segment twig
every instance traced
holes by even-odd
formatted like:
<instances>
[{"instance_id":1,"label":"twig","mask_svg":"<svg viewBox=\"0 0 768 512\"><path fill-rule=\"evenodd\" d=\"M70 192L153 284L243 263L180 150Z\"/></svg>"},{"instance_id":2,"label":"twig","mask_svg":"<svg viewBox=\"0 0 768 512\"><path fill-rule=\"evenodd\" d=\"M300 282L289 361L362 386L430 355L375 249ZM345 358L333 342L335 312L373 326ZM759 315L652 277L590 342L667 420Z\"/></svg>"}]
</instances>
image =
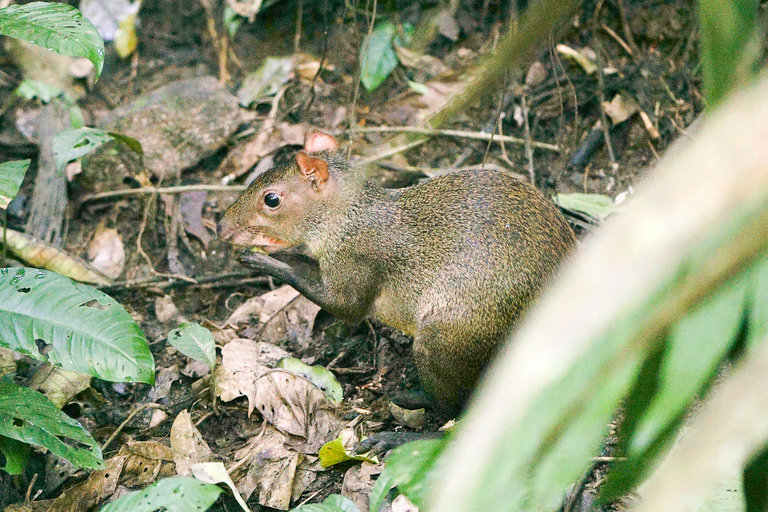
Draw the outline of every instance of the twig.
<instances>
[{"instance_id":1,"label":"twig","mask_svg":"<svg viewBox=\"0 0 768 512\"><path fill-rule=\"evenodd\" d=\"M602 45L597 34L597 30L593 27L592 36L597 64L598 92L598 98L600 106L599 113L606 147L614 176L618 171L618 166L612 144L609 128L607 115L603 106L606 102L605 93L605 87L603 71L604 65L602 54L603 50Z\"/></svg>"},{"instance_id":2,"label":"twig","mask_svg":"<svg viewBox=\"0 0 768 512\"><path fill-rule=\"evenodd\" d=\"M528 172L530 181L533 186L535 186L535 173L533 161L533 153L529 122L529 111L527 103L527 92L524 92L522 96L522 111L524 121L525 135L525 150L528 163Z\"/></svg>"},{"instance_id":3,"label":"twig","mask_svg":"<svg viewBox=\"0 0 768 512\"><path fill-rule=\"evenodd\" d=\"M28 486L25 496L25 503L29 503L31 499L31 494L33 487L37 480L39 475L38 473L35 473L32 478Z\"/></svg>"},{"instance_id":4,"label":"twig","mask_svg":"<svg viewBox=\"0 0 768 512\"><path fill-rule=\"evenodd\" d=\"M197 279L196 282L184 281L159 277L119 282L115 282L107 285L96 287L106 293L112 293L127 290L147 288L168 289L172 289L191 286L196 288L207 289L234 285L223 281L233 279L240 279L236 285L257 283L262 284L268 282L268 278L264 276L254 276L252 272L247 272L234 272L215 275Z\"/></svg>"},{"instance_id":5,"label":"twig","mask_svg":"<svg viewBox=\"0 0 768 512\"><path fill-rule=\"evenodd\" d=\"M419 139L405 145L390 149L361 160L356 164L362 166L393 155L398 154L418 146L426 142L429 139L423 138L425 139Z\"/></svg>"},{"instance_id":6,"label":"twig","mask_svg":"<svg viewBox=\"0 0 768 512\"><path fill-rule=\"evenodd\" d=\"M296 30L294 38L294 53L298 54L300 51L300 43L302 31L302 22L303 12L304 0L299 0L297 10L296 26Z\"/></svg>"},{"instance_id":7,"label":"twig","mask_svg":"<svg viewBox=\"0 0 768 512\"><path fill-rule=\"evenodd\" d=\"M435 136L444 136L464 138L488 141L492 139L497 142L507 142L524 145L526 140L520 138L509 136L494 135L491 133L444 129L437 129L417 127L402 126L396 127L382 126L373 127L355 128L356 133L396 132L413 133ZM541 149L545 149L556 152L560 152L561 148L557 145L535 141L531 141L531 146ZM352 133L349 130L343 133Z\"/></svg>"},{"instance_id":8,"label":"twig","mask_svg":"<svg viewBox=\"0 0 768 512\"><path fill-rule=\"evenodd\" d=\"M157 409L162 409L162 406L156 403L145 403L131 412L128 416L118 427L112 434L105 442L101 447L103 453L106 449L116 437L131 420L140 412L148 408Z\"/></svg>"},{"instance_id":9,"label":"twig","mask_svg":"<svg viewBox=\"0 0 768 512\"><path fill-rule=\"evenodd\" d=\"M220 192L243 192L248 187L240 185L215 185L199 184L197 185L189 185L166 187L147 187L117 190L89 195L82 199L81 204L89 202L120 197L151 194L177 194L195 191Z\"/></svg>"},{"instance_id":10,"label":"twig","mask_svg":"<svg viewBox=\"0 0 768 512\"><path fill-rule=\"evenodd\" d=\"M616 0L617 5L619 9L621 18L623 31L626 39L629 45L633 50L633 52L636 56L639 52L639 48L637 44L634 39L628 20L625 6L623 0Z\"/></svg>"},{"instance_id":11,"label":"twig","mask_svg":"<svg viewBox=\"0 0 768 512\"><path fill-rule=\"evenodd\" d=\"M602 25L603 30L611 36L629 55L629 56L634 57L632 49L620 36L607 25L604 22Z\"/></svg>"}]
</instances>

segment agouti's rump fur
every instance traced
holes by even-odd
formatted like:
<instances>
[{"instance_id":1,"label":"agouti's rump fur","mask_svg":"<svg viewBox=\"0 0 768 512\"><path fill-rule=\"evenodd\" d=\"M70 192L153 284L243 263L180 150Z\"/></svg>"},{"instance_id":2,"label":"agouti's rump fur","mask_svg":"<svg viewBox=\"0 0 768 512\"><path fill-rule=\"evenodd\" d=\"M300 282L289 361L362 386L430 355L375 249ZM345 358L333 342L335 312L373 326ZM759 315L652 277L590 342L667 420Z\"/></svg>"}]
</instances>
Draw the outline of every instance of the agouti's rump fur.
<instances>
[{"instance_id":1,"label":"agouti's rump fur","mask_svg":"<svg viewBox=\"0 0 768 512\"><path fill-rule=\"evenodd\" d=\"M386 190L365 181L336 151L338 147L334 138L316 131L308 136L304 151L288 166L272 169L259 176L225 214L219 225L220 238L245 246L261 246L269 252L300 245L319 264L319 274L289 265L264 254L248 253L240 261L288 283L335 316L356 323L369 315L414 337L413 356L425 389L442 405L452 407L462 402L474 387L485 365L574 245L573 233L555 206L532 186L501 171L479 169L450 172L406 189Z\"/></svg>"}]
</instances>

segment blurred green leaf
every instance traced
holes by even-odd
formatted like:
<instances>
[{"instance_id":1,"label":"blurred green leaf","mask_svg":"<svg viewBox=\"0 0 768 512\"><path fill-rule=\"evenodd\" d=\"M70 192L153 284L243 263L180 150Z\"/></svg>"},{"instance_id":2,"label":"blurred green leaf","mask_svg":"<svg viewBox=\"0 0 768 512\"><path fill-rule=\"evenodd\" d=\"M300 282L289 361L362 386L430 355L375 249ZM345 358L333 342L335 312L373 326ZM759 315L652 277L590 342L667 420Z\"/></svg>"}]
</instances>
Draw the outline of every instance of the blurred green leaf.
<instances>
[{"instance_id":1,"label":"blurred green leaf","mask_svg":"<svg viewBox=\"0 0 768 512\"><path fill-rule=\"evenodd\" d=\"M597 220L601 221L611 214L617 212L619 208L610 197L600 194L571 193L569 194L557 194L554 199L555 203L563 208L585 214Z\"/></svg>"},{"instance_id":2,"label":"blurred green leaf","mask_svg":"<svg viewBox=\"0 0 768 512\"><path fill-rule=\"evenodd\" d=\"M759 60L762 54L763 28L758 20L759 0L699 0L699 12L702 47L702 57L705 94L710 106L715 106L722 102L730 92L741 86L746 85L756 74L759 68Z\"/></svg>"},{"instance_id":3,"label":"blurred green leaf","mask_svg":"<svg viewBox=\"0 0 768 512\"><path fill-rule=\"evenodd\" d=\"M31 448L29 444L1 435L0 436L0 452L4 455L6 463L4 467L0 467L0 470L4 470L11 475L23 474L27 464L31 450Z\"/></svg>"},{"instance_id":4,"label":"blurred green leaf","mask_svg":"<svg viewBox=\"0 0 768 512\"><path fill-rule=\"evenodd\" d=\"M0 164L0 209L5 209L13 198L17 195L19 189L23 181L25 174L29 167L31 160L23 160L11 161Z\"/></svg>"},{"instance_id":5,"label":"blurred green leaf","mask_svg":"<svg viewBox=\"0 0 768 512\"><path fill-rule=\"evenodd\" d=\"M369 512L377 512L390 490L396 487L419 507L423 507L427 490L428 481L431 477L436 462L446 445L446 439L437 439L411 442L394 449L387 458L385 469L378 478L370 495L370 501Z\"/></svg>"},{"instance_id":6,"label":"blurred green leaf","mask_svg":"<svg viewBox=\"0 0 768 512\"><path fill-rule=\"evenodd\" d=\"M62 131L55 135L52 145L52 149L55 157L57 168L61 170L70 162L91 152L103 144L112 140L112 136L106 132L95 128L84 127L80 128Z\"/></svg>"},{"instance_id":7,"label":"blurred green leaf","mask_svg":"<svg viewBox=\"0 0 768 512\"><path fill-rule=\"evenodd\" d=\"M75 420L65 414L43 395L30 389L16 385L6 377L0 380L0 435L26 443L44 447L52 453L68 460L79 467L98 468L102 466L103 460L99 446L87 431Z\"/></svg>"},{"instance_id":8,"label":"blurred green leaf","mask_svg":"<svg viewBox=\"0 0 768 512\"><path fill-rule=\"evenodd\" d=\"M257 101L266 97L275 95L285 83L289 81L293 75L294 64L292 59L288 57L284 58L267 57L262 63L257 70L247 75L244 80L242 85L237 94L241 107L247 107Z\"/></svg>"},{"instance_id":9,"label":"blurred green leaf","mask_svg":"<svg viewBox=\"0 0 768 512\"><path fill-rule=\"evenodd\" d=\"M24 40L60 54L76 57L85 57L93 63L96 69L96 79L101 74L104 58L104 47L103 40L94 26L75 8L63 3L34 2L21 5L13 5L0 9L0 34Z\"/></svg>"},{"instance_id":10,"label":"blurred green leaf","mask_svg":"<svg viewBox=\"0 0 768 512\"><path fill-rule=\"evenodd\" d=\"M37 98L44 103L48 103L55 98L65 93L59 88L41 81L25 79L20 83L15 92L15 94L25 99L30 100Z\"/></svg>"},{"instance_id":11,"label":"blurred green leaf","mask_svg":"<svg viewBox=\"0 0 768 512\"><path fill-rule=\"evenodd\" d=\"M99 512L153 512L161 510L165 512L176 512L205 511L216 501L223 490L216 485L204 483L190 477L173 477L163 479L141 490L130 492L102 507Z\"/></svg>"},{"instance_id":12,"label":"blurred green leaf","mask_svg":"<svg viewBox=\"0 0 768 512\"><path fill-rule=\"evenodd\" d=\"M344 496L336 494L331 494L321 503L303 505L290 510L293 512L360 512L358 508L352 500Z\"/></svg>"},{"instance_id":13,"label":"blurred green leaf","mask_svg":"<svg viewBox=\"0 0 768 512\"><path fill-rule=\"evenodd\" d=\"M413 27L407 23L401 26L403 37L399 36L397 26L387 20L376 25L370 36L365 38L362 45L360 54L361 74L361 81L368 91L373 91L382 83L397 66L398 60L393 44L402 46L408 43L413 33Z\"/></svg>"}]
</instances>

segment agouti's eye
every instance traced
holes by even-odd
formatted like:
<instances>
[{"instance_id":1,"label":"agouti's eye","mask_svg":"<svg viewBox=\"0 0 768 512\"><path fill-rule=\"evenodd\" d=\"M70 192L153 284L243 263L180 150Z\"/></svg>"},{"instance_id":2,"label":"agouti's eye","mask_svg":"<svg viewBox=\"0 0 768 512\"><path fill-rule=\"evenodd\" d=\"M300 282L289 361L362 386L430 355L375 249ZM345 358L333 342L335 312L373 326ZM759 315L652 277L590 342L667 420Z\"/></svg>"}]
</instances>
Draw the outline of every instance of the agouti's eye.
<instances>
[{"instance_id":1,"label":"agouti's eye","mask_svg":"<svg viewBox=\"0 0 768 512\"><path fill-rule=\"evenodd\" d=\"M281 201L280 197L277 193L271 192L264 195L264 202L267 207L271 208L275 208L279 206Z\"/></svg>"}]
</instances>

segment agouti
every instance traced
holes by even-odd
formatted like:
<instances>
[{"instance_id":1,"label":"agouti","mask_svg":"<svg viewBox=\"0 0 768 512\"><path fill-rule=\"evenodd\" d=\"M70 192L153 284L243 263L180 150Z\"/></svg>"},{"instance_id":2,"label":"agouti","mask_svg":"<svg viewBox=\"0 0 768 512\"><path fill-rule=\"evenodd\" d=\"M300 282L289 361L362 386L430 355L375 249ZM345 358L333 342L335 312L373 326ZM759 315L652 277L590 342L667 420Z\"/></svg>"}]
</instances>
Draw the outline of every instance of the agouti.
<instances>
[{"instance_id":1,"label":"agouti","mask_svg":"<svg viewBox=\"0 0 768 512\"><path fill-rule=\"evenodd\" d=\"M443 407L456 408L473 389L483 369L522 314L528 308L575 243L574 234L556 207L532 186L501 171L479 169L450 172L403 190L386 190L369 182L341 156L336 138L316 130L307 136L304 147L290 164L263 172L225 213L218 226L219 238L239 246L260 248L264 252L241 251L240 262L288 284L333 315L354 323L371 316L414 337L413 355L423 386ZM286 263L266 254L297 246L318 263L320 269Z\"/></svg>"}]
</instances>

